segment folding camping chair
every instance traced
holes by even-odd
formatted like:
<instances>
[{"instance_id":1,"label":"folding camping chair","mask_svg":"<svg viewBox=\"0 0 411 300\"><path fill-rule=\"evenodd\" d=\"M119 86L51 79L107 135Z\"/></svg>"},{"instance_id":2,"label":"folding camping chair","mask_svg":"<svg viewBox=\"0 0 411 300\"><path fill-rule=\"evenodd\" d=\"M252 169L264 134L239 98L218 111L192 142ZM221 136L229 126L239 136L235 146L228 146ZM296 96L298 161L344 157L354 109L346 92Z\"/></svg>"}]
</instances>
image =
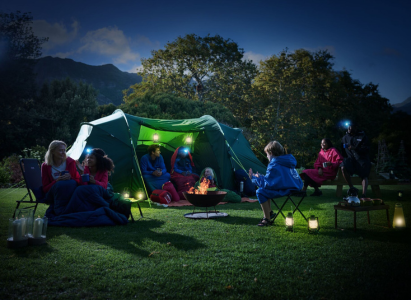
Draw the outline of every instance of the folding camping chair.
<instances>
[{"instance_id":1,"label":"folding camping chair","mask_svg":"<svg viewBox=\"0 0 411 300\"><path fill-rule=\"evenodd\" d=\"M289 200L294 204L295 208L293 211L293 215L297 210L301 214L306 221L308 221L306 217L304 215L299 208L299 206L302 202L303 200L306 196L306 192L304 191L292 191L286 196L287 198L286 199L280 208L275 201L274 198L271 198L272 203L277 207L278 211L275 216L273 220L273 223L278 216L280 214L285 218L286 218L282 211L285 205ZM293 197L301 197L300 201L296 205L292 198Z\"/></svg>"},{"instance_id":2,"label":"folding camping chair","mask_svg":"<svg viewBox=\"0 0 411 300\"><path fill-rule=\"evenodd\" d=\"M15 210L13 214L13 218L15 217L16 211L19 207L21 203L28 203L33 205L25 208L34 208L34 214L39 203L44 203L44 195L42 191L42 184L40 164L37 159L20 159L20 165L27 189L27 193L21 200L17 200L17 205ZM25 200L29 195L30 200ZM35 200L33 198L32 193L33 193Z\"/></svg>"}]
</instances>

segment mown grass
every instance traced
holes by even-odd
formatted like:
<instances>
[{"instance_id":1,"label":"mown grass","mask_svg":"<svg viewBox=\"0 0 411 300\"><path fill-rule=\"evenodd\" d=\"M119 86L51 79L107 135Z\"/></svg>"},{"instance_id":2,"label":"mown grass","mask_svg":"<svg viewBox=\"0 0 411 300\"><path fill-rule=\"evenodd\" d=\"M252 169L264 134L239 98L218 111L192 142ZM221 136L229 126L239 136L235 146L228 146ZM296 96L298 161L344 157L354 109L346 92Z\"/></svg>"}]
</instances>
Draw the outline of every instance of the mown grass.
<instances>
[{"instance_id":1,"label":"mown grass","mask_svg":"<svg viewBox=\"0 0 411 300\"><path fill-rule=\"evenodd\" d=\"M335 197L335 188L325 187L321 198L308 197L300 207L307 216L310 208L319 217L321 229L318 235L308 234L305 221L297 213L294 233L285 231L282 218L277 219L275 226L260 228L256 226L262 214L258 203L227 204L217 207L220 211L228 213L229 217L212 220L194 220L184 218L184 214L192 211L192 207L163 208L142 203L144 218L126 226L85 228L48 227L47 245L29 247L13 250L6 247L8 220L12 215L16 201L24 195L24 189L17 189L7 196L5 190L0 190L0 257L1 261L0 284L0 299L269 299L410 299L409 279L411 275L410 229L400 231L387 228L385 211L370 212L371 224L367 223L366 213L357 213L357 233L353 232L353 214L349 212L339 212L339 226L347 229L343 231L334 229L334 205L340 200ZM382 199L391 206L390 217L392 221L398 187L382 187ZM411 212L411 186L401 186L406 198L402 203L409 226ZM37 214L44 214L47 207L40 204ZM138 209L134 206L133 215L138 217Z\"/></svg>"}]
</instances>

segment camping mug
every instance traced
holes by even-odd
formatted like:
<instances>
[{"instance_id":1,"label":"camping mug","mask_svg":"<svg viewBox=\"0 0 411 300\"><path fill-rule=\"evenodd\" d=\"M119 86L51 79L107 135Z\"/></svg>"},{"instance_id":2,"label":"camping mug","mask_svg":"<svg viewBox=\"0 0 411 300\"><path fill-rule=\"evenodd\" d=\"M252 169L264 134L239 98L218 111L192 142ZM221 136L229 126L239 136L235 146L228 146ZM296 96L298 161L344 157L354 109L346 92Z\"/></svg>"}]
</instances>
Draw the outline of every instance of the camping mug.
<instances>
[{"instance_id":1,"label":"camping mug","mask_svg":"<svg viewBox=\"0 0 411 300\"><path fill-rule=\"evenodd\" d=\"M89 174L82 174L81 176L82 182L89 182L90 180Z\"/></svg>"},{"instance_id":2,"label":"camping mug","mask_svg":"<svg viewBox=\"0 0 411 300\"><path fill-rule=\"evenodd\" d=\"M69 173L69 171L65 170L63 171L61 171L60 176L62 176Z\"/></svg>"},{"instance_id":3,"label":"camping mug","mask_svg":"<svg viewBox=\"0 0 411 300\"><path fill-rule=\"evenodd\" d=\"M327 168L328 164L327 166L327 162L324 162L323 164L323 168Z\"/></svg>"}]
</instances>

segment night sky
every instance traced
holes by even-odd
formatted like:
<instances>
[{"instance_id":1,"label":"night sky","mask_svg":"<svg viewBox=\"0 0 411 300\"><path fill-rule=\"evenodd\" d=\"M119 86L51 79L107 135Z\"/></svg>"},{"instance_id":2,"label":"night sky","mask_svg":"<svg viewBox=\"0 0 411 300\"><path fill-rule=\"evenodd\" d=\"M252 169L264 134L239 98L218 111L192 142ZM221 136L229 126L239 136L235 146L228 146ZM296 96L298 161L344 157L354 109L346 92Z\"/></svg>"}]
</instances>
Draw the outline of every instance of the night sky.
<instances>
[{"instance_id":1,"label":"night sky","mask_svg":"<svg viewBox=\"0 0 411 300\"><path fill-rule=\"evenodd\" d=\"M141 64L140 59L150 57L150 51L163 48L166 43L186 34L193 33L201 36L218 34L224 38L230 38L245 50L245 57L257 62L281 51L287 47L291 51L301 48L309 50L328 49L335 58L334 65L335 70L347 69L354 78L365 84L371 82L378 85L381 95L390 99L392 104L401 102L411 96L411 60L410 56L411 42L411 1L360 1L164 1L65 1L30 1L14 0L0 6L1 12L31 12L34 20L33 28L36 35L42 37L49 37L49 42L43 45L43 55L65 57L91 65L113 64L123 71L134 72Z\"/></svg>"}]
</instances>

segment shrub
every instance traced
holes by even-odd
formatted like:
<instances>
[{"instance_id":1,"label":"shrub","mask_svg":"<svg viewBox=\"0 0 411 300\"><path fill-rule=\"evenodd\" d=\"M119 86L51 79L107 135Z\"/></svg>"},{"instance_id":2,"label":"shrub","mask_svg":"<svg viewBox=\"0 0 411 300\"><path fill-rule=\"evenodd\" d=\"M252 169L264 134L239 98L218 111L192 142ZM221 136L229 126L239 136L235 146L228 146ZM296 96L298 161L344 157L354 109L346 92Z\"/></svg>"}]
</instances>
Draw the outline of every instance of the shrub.
<instances>
[{"instance_id":1,"label":"shrub","mask_svg":"<svg viewBox=\"0 0 411 300\"><path fill-rule=\"evenodd\" d=\"M19 161L21 157L15 154L12 155L3 159L2 163L2 167L9 176L9 182L12 183L18 183L22 181L23 179L23 174L22 174L20 166Z\"/></svg>"}]
</instances>

